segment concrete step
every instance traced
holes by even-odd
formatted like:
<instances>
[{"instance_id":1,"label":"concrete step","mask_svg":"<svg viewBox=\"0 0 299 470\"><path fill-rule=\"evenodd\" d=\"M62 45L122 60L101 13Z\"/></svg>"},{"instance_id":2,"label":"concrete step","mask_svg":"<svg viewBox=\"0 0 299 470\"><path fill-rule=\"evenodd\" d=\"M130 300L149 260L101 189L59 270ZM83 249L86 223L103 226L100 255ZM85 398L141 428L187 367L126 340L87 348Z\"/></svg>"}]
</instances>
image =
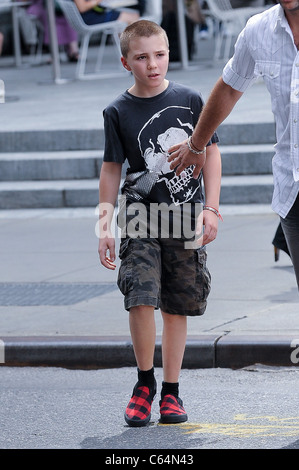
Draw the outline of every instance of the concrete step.
<instances>
[{"instance_id":1,"label":"concrete step","mask_svg":"<svg viewBox=\"0 0 299 470\"><path fill-rule=\"evenodd\" d=\"M274 149L272 144L255 144L253 145L245 145L225 146L219 145L222 158L222 175L251 175L272 174L272 160L274 153Z\"/></svg>"},{"instance_id":2,"label":"concrete step","mask_svg":"<svg viewBox=\"0 0 299 470\"><path fill-rule=\"evenodd\" d=\"M2 152L27 152L50 151L73 150L102 150L104 147L104 132L102 128L95 128L93 129L38 130L34 131L0 131L0 147ZM274 144L276 140L275 133L274 123L270 122L264 123L255 123L223 124L219 126L218 133L220 139L221 145L249 145L257 143L262 144Z\"/></svg>"},{"instance_id":3,"label":"concrete step","mask_svg":"<svg viewBox=\"0 0 299 470\"><path fill-rule=\"evenodd\" d=\"M58 208L67 207L96 207L98 203L98 178L94 179L71 180L39 181L24 181L0 182L0 209ZM221 204L267 204L271 202L273 187L272 175L252 175L250 176L224 176L222 180L221 199Z\"/></svg>"},{"instance_id":4,"label":"concrete step","mask_svg":"<svg viewBox=\"0 0 299 470\"><path fill-rule=\"evenodd\" d=\"M89 150L40 152L12 152L0 153L0 181L52 180L69 179L79 179L98 178L102 162L103 154L103 150ZM272 144L261 144L257 145L220 146L222 157L222 171L223 175L261 174L270 174L272 170L272 159L274 151ZM122 172L125 173L125 167Z\"/></svg>"},{"instance_id":5,"label":"concrete step","mask_svg":"<svg viewBox=\"0 0 299 470\"><path fill-rule=\"evenodd\" d=\"M87 130L83 129L47 130L25 131L6 131L0 132L0 144L1 152L28 152L74 150L102 150L104 147L104 133L103 129L96 128Z\"/></svg>"},{"instance_id":6,"label":"concrete step","mask_svg":"<svg viewBox=\"0 0 299 470\"><path fill-rule=\"evenodd\" d=\"M0 209L49 208L74 207L95 207L98 203L98 189L99 183L98 178L96 179L36 181L0 182Z\"/></svg>"},{"instance_id":7,"label":"concrete step","mask_svg":"<svg viewBox=\"0 0 299 470\"><path fill-rule=\"evenodd\" d=\"M220 200L220 204L270 204L272 199L273 191L273 175L243 175L241 176L224 176L222 180Z\"/></svg>"},{"instance_id":8,"label":"concrete step","mask_svg":"<svg viewBox=\"0 0 299 470\"><path fill-rule=\"evenodd\" d=\"M0 181L43 180L74 179L81 179L96 178L99 176L103 155L103 151L97 150L79 151L36 152L24 153L0 153Z\"/></svg>"}]
</instances>

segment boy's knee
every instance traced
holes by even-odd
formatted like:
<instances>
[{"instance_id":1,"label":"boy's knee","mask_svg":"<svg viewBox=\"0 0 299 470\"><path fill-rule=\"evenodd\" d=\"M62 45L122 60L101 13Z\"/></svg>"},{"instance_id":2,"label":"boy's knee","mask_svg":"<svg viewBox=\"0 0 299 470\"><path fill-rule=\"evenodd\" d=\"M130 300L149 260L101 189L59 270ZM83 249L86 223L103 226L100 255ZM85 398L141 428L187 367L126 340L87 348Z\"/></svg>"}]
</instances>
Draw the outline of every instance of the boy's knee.
<instances>
[{"instance_id":1,"label":"boy's knee","mask_svg":"<svg viewBox=\"0 0 299 470\"><path fill-rule=\"evenodd\" d=\"M135 315L140 315L144 314L147 315L152 313L153 311L154 313L154 307L150 306L143 305L139 305L130 308L130 314Z\"/></svg>"}]
</instances>

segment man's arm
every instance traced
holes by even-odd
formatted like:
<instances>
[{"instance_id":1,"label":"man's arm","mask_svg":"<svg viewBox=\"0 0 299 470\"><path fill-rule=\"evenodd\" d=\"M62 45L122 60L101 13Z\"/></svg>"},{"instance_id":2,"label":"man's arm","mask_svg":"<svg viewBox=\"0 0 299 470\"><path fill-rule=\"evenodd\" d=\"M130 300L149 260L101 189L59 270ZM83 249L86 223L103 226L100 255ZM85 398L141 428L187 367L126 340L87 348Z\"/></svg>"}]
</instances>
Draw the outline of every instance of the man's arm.
<instances>
[{"instance_id":1,"label":"man's arm","mask_svg":"<svg viewBox=\"0 0 299 470\"><path fill-rule=\"evenodd\" d=\"M243 93L235 90L224 82L221 76L212 91L209 98L202 111L192 136L192 142L188 144L193 146L194 150L203 150L220 124L226 119ZM172 169L176 168L176 174L180 175L185 168L191 165L196 165L192 176L197 179L205 162L206 154L198 155L191 152L186 142L172 146L168 151L170 155L168 159L171 163L170 168Z\"/></svg>"},{"instance_id":2,"label":"man's arm","mask_svg":"<svg viewBox=\"0 0 299 470\"><path fill-rule=\"evenodd\" d=\"M98 249L100 260L102 265L109 269L115 270L116 266L114 263L116 257L115 254L115 239L111 230L111 224L114 212L115 205L120 185L122 165L118 163L108 162L103 162L100 175L99 190L99 238L99 245Z\"/></svg>"}]
</instances>

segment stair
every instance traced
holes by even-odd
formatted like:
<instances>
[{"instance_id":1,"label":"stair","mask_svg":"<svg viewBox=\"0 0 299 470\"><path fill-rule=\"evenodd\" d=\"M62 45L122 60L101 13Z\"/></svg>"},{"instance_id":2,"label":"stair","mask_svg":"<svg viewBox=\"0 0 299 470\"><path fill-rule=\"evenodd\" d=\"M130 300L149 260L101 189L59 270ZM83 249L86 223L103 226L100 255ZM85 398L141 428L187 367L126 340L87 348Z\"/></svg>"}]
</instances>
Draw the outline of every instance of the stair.
<instances>
[{"instance_id":1,"label":"stair","mask_svg":"<svg viewBox=\"0 0 299 470\"><path fill-rule=\"evenodd\" d=\"M98 181L103 155L103 147L104 141L103 130L68 130L64 131L43 131L0 133L0 209L11 209L96 207L98 203ZM260 124L221 125L218 132L220 139L219 147L222 155L222 174L221 204L270 204L272 198L273 186L271 163L274 154L273 145L275 141L274 125L270 123Z\"/></svg>"}]
</instances>

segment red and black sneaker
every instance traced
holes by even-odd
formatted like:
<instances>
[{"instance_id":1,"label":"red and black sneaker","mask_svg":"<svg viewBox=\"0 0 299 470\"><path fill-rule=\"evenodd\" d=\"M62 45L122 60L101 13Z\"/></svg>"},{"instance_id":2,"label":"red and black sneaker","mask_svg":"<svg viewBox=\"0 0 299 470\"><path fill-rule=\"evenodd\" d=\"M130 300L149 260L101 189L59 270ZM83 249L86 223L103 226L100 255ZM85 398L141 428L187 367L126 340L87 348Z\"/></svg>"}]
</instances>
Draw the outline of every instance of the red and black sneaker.
<instances>
[{"instance_id":1,"label":"red and black sneaker","mask_svg":"<svg viewBox=\"0 0 299 470\"><path fill-rule=\"evenodd\" d=\"M183 403L180 398L170 394L166 394L160 402L160 423L181 423L187 421L188 417L183 407Z\"/></svg>"},{"instance_id":2,"label":"red and black sneaker","mask_svg":"<svg viewBox=\"0 0 299 470\"><path fill-rule=\"evenodd\" d=\"M129 402L124 415L126 423L130 426L135 427L139 427L147 425L149 423L151 416L151 406L155 395L155 391L150 391L149 387L145 386L141 386L137 387L135 385L132 396Z\"/></svg>"}]
</instances>

